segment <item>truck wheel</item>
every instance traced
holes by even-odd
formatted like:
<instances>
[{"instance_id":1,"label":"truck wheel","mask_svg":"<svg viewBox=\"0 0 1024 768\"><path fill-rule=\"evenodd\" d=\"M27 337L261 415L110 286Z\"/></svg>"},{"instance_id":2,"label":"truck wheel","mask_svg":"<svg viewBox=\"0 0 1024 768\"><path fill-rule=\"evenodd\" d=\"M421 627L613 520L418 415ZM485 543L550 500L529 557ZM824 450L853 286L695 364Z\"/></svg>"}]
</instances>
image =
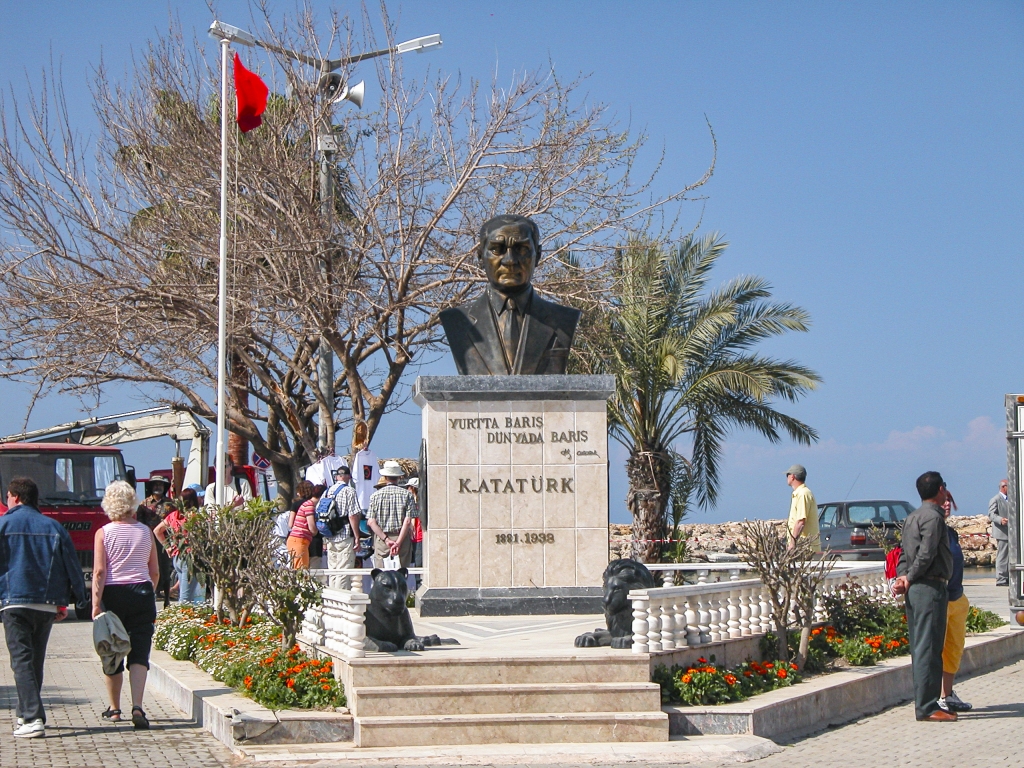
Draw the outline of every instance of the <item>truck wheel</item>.
<instances>
[{"instance_id":1,"label":"truck wheel","mask_svg":"<svg viewBox=\"0 0 1024 768\"><path fill-rule=\"evenodd\" d=\"M77 620L84 621L92 621L92 608L91 601L87 602L75 605L75 614Z\"/></svg>"}]
</instances>

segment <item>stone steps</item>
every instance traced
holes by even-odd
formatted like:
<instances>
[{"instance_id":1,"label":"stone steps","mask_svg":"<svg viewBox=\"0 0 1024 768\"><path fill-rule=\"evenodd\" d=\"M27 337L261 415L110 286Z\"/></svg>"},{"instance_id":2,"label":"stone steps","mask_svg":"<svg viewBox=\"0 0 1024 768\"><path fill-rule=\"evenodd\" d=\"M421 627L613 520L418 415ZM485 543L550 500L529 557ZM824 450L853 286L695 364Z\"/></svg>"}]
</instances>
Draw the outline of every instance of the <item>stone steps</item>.
<instances>
[{"instance_id":1,"label":"stone steps","mask_svg":"<svg viewBox=\"0 0 1024 768\"><path fill-rule=\"evenodd\" d=\"M346 695L354 718L354 743L360 748L399 746L472 745L510 743L537 744L567 742L587 743L668 741L670 721L660 708L660 688L649 680L649 659L626 652L596 655L544 656L510 658L479 658L440 653L418 656L393 655L349 660L345 666Z\"/></svg>"},{"instance_id":2,"label":"stone steps","mask_svg":"<svg viewBox=\"0 0 1024 768\"><path fill-rule=\"evenodd\" d=\"M506 713L510 714L566 712L581 713L606 712L657 712L660 708L660 688L654 683L589 683L552 683L424 686L387 686L355 688L350 697L353 715L359 718Z\"/></svg>"},{"instance_id":3,"label":"stone steps","mask_svg":"<svg viewBox=\"0 0 1024 768\"><path fill-rule=\"evenodd\" d=\"M606 683L649 682L649 662L646 656L634 656L628 653L583 656L488 657L475 658L432 652L424 657L393 655L345 660L345 689L387 686L536 684L544 683Z\"/></svg>"},{"instance_id":4,"label":"stone steps","mask_svg":"<svg viewBox=\"0 0 1024 768\"><path fill-rule=\"evenodd\" d=\"M573 742L580 743L669 741L668 715L660 711L654 712L598 712L444 715L405 717L355 717L355 743L361 748L380 747L523 743L537 744Z\"/></svg>"}]
</instances>

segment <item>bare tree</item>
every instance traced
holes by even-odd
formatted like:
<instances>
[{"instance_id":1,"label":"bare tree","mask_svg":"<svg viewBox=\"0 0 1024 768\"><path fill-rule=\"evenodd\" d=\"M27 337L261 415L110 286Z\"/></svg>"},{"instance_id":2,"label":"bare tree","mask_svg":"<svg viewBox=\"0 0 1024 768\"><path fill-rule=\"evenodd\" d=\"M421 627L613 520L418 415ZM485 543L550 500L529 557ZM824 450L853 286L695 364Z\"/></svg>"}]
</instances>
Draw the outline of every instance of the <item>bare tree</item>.
<instances>
[{"instance_id":1,"label":"bare tree","mask_svg":"<svg viewBox=\"0 0 1024 768\"><path fill-rule=\"evenodd\" d=\"M262 128L230 139L229 349L234 371L228 396L227 425L269 459L287 497L297 470L316 458L319 411L330 414L329 436L351 419L366 421L371 438L385 413L403 400L402 378L412 360L422 360L439 341L438 312L464 300L482 278L474 252L476 228L494 213L512 212L534 216L543 230L548 269L539 274L539 287L568 302L597 302L608 246L635 229L649 229L655 214L672 230L677 203L709 177L660 197L651 194L652 175L637 179L635 170L645 139L618 125L606 106L589 100L579 80L564 82L552 72L527 72L487 86L442 74L415 81L404 75L400 58L375 59L376 106L364 112L332 107L317 88L318 71L289 59L248 55L274 87ZM94 142L81 139L66 105L58 71L28 101L0 101L0 221L5 232L0 250L0 357L7 377L33 382L44 391L96 394L113 381L158 386L163 398L215 419L219 173L219 74L211 44L171 31L150 44L120 84L101 65L92 86L100 132ZM382 5L384 40L374 38L369 22L333 16L320 26L312 15L258 20L263 39L319 58L340 47L342 55L393 44L395 29ZM316 136L331 132L342 147L331 169L338 195L321 206ZM320 338L326 338L338 359L335 402L325 403L315 374Z\"/></svg>"},{"instance_id":2,"label":"bare tree","mask_svg":"<svg viewBox=\"0 0 1024 768\"><path fill-rule=\"evenodd\" d=\"M772 610L777 642L778 659L789 661L788 635L791 625L801 629L799 648L794 662L802 670L807 658L809 641L814 619L814 609L820 588L831 571L836 559L834 555L818 553L815 543L804 537L798 538L793 546L788 546L786 538L772 523L761 521L745 521L742 526L742 536L736 544L740 556L755 569L767 591Z\"/></svg>"}]
</instances>

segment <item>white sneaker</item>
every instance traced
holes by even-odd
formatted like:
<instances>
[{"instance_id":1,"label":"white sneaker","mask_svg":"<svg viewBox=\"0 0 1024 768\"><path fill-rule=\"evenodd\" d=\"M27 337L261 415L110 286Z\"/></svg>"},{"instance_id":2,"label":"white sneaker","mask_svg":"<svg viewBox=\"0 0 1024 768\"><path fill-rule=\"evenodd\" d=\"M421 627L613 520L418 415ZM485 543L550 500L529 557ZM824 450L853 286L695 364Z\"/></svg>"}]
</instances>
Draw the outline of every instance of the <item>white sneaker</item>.
<instances>
[{"instance_id":1,"label":"white sneaker","mask_svg":"<svg viewBox=\"0 0 1024 768\"><path fill-rule=\"evenodd\" d=\"M17 717L17 722L15 727L14 730L16 730L24 724L24 719L21 717Z\"/></svg>"},{"instance_id":2,"label":"white sneaker","mask_svg":"<svg viewBox=\"0 0 1024 768\"><path fill-rule=\"evenodd\" d=\"M962 712L969 711L973 708L971 704L963 701L956 695L955 691L951 691L949 696L944 699L949 711L958 712Z\"/></svg>"},{"instance_id":3,"label":"white sneaker","mask_svg":"<svg viewBox=\"0 0 1024 768\"><path fill-rule=\"evenodd\" d=\"M15 730L13 735L16 737L29 738L44 737L45 725L42 719L37 719L23 723L20 727Z\"/></svg>"}]
</instances>

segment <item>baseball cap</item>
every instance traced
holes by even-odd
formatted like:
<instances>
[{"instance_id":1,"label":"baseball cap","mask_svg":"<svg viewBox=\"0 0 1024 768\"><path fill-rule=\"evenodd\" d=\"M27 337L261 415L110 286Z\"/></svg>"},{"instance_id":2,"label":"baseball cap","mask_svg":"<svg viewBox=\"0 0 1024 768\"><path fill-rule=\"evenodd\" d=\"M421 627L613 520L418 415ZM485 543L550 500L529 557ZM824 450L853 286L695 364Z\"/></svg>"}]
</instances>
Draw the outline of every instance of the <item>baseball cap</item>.
<instances>
[{"instance_id":1,"label":"baseball cap","mask_svg":"<svg viewBox=\"0 0 1024 768\"><path fill-rule=\"evenodd\" d=\"M786 472L787 475L793 475L798 480L802 482L806 479L807 472L804 466L797 464L793 464Z\"/></svg>"}]
</instances>

